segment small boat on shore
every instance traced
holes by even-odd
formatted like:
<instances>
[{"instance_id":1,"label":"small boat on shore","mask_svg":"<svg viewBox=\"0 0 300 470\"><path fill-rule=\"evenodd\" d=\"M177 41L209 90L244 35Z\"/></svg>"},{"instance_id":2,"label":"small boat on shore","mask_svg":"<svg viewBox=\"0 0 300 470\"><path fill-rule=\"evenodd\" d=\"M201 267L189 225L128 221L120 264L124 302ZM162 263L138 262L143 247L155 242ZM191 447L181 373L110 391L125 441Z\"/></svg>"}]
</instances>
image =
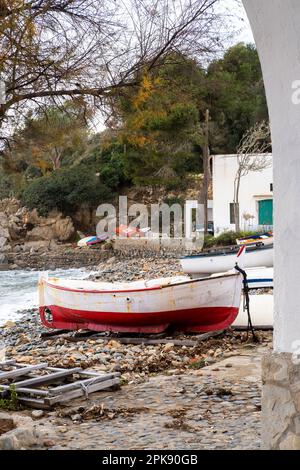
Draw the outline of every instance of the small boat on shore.
<instances>
[{"instance_id":1,"label":"small boat on shore","mask_svg":"<svg viewBox=\"0 0 300 470\"><path fill-rule=\"evenodd\" d=\"M100 236L94 236L86 237L78 241L77 246L80 247L87 247L92 246L103 243L105 241L108 239L108 235L107 234L103 234Z\"/></svg>"},{"instance_id":2,"label":"small boat on shore","mask_svg":"<svg viewBox=\"0 0 300 470\"><path fill-rule=\"evenodd\" d=\"M237 239L236 241L239 246L243 245L262 246L270 245L274 243L274 241L273 232L267 232L262 234L252 235L253 236Z\"/></svg>"},{"instance_id":3,"label":"small boat on shore","mask_svg":"<svg viewBox=\"0 0 300 470\"><path fill-rule=\"evenodd\" d=\"M205 332L224 329L230 326L236 318L239 311L243 279L240 273L233 271L230 273L209 278L192 280L188 277L167 278L148 281L137 281L129 283L112 283L82 280L65 280L41 276L39 283L39 309L41 320L46 327L71 330L86 329L98 331L110 331L144 333L155 333L164 332L169 326L178 331L195 332Z\"/></svg>"},{"instance_id":4,"label":"small boat on shore","mask_svg":"<svg viewBox=\"0 0 300 470\"><path fill-rule=\"evenodd\" d=\"M180 262L184 273L185 273L195 277L207 276L212 274L228 272L235 264L236 259L240 246L236 246L229 249L217 250L213 252L203 253L196 255L181 257ZM246 251L244 256L243 267L246 268L269 267L273 267L273 245L268 245L266 246L246 246Z\"/></svg>"},{"instance_id":5,"label":"small boat on shore","mask_svg":"<svg viewBox=\"0 0 300 470\"><path fill-rule=\"evenodd\" d=\"M264 289L272 289L274 285L273 279L274 277L274 269L272 268L265 268L261 267L263 268L250 268L245 270L247 275L247 279L249 290Z\"/></svg>"},{"instance_id":6,"label":"small boat on shore","mask_svg":"<svg viewBox=\"0 0 300 470\"><path fill-rule=\"evenodd\" d=\"M254 328L261 329L273 329L273 322L274 298L272 294L265 294L263 295L250 295L250 306L251 318ZM247 312L244 308L244 304L242 299L239 313L237 317L232 326L233 328L242 329L247 329L248 327L249 321Z\"/></svg>"}]
</instances>

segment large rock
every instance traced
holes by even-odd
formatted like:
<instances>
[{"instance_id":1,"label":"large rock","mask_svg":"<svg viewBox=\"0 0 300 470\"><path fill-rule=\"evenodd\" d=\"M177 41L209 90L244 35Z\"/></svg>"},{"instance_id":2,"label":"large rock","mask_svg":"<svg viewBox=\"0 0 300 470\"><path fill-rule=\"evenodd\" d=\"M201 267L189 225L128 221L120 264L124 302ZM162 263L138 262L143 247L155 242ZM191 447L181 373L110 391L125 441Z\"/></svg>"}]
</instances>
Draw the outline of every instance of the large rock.
<instances>
[{"instance_id":1,"label":"large rock","mask_svg":"<svg viewBox=\"0 0 300 470\"><path fill-rule=\"evenodd\" d=\"M0 435L12 430L15 426L13 419L6 413L0 412Z\"/></svg>"},{"instance_id":2,"label":"large rock","mask_svg":"<svg viewBox=\"0 0 300 470\"><path fill-rule=\"evenodd\" d=\"M27 233L27 241L52 240L57 240L63 242L70 240L75 234L75 229L71 217L65 217L65 219L61 213L54 213L50 214L48 218L42 217L38 217L36 211L32 211L28 219L30 224L34 225L33 229Z\"/></svg>"},{"instance_id":3,"label":"large rock","mask_svg":"<svg viewBox=\"0 0 300 470\"><path fill-rule=\"evenodd\" d=\"M6 265L8 264L8 260L5 254L0 252L0 268L2 265Z\"/></svg>"},{"instance_id":4,"label":"large rock","mask_svg":"<svg viewBox=\"0 0 300 470\"><path fill-rule=\"evenodd\" d=\"M0 212L4 212L8 215L12 215L17 213L21 206L21 205L20 201L15 198L7 198L0 201Z\"/></svg>"},{"instance_id":5,"label":"large rock","mask_svg":"<svg viewBox=\"0 0 300 470\"><path fill-rule=\"evenodd\" d=\"M38 226L37 226L27 233L27 240L30 241L38 241L43 240L48 241L55 238L55 236L53 224L50 225Z\"/></svg>"},{"instance_id":6,"label":"large rock","mask_svg":"<svg viewBox=\"0 0 300 470\"><path fill-rule=\"evenodd\" d=\"M8 225L9 235L11 240L16 241L20 239L23 239L26 231L25 228L24 224L21 218L16 215L10 215L8 219Z\"/></svg>"},{"instance_id":7,"label":"large rock","mask_svg":"<svg viewBox=\"0 0 300 470\"><path fill-rule=\"evenodd\" d=\"M6 251L8 249L9 245L9 236L8 223L8 219L7 215L3 212L0 212L0 252Z\"/></svg>"},{"instance_id":8,"label":"large rock","mask_svg":"<svg viewBox=\"0 0 300 470\"><path fill-rule=\"evenodd\" d=\"M8 218L6 214L4 212L0 212L0 237L7 238L9 238L8 222Z\"/></svg>"},{"instance_id":9,"label":"large rock","mask_svg":"<svg viewBox=\"0 0 300 470\"><path fill-rule=\"evenodd\" d=\"M64 217L62 213L55 211L51 212L47 217L41 217L36 209L30 210L25 207L21 207L20 202L15 199L5 199L0 202L0 252L4 252L10 249L10 242L22 242L27 241L32 242L56 240L62 242L67 242L75 235L75 229L71 217Z\"/></svg>"},{"instance_id":10,"label":"large rock","mask_svg":"<svg viewBox=\"0 0 300 470\"><path fill-rule=\"evenodd\" d=\"M7 428L2 434L0 432L0 450L12 450L29 449L33 446L42 446L44 437L47 431L46 428L44 431L37 427L33 420L29 417L14 414L11 416L7 413L3 413L2 417L4 429Z\"/></svg>"},{"instance_id":11,"label":"large rock","mask_svg":"<svg viewBox=\"0 0 300 470\"><path fill-rule=\"evenodd\" d=\"M59 241L64 242L70 240L73 236L75 232L75 229L71 218L69 217L65 217L67 218L62 218L57 220L55 224L55 231L56 237Z\"/></svg>"},{"instance_id":12,"label":"large rock","mask_svg":"<svg viewBox=\"0 0 300 470\"><path fill-rule=\"evenodd\" d=\"M76 212L73 216L73 221L74 219L75 223L81 227L90 227L95 226L96 222L96 217L95 212L90 209L88 205L84 204L76 211Z\"/></svg>"}]
</instances>

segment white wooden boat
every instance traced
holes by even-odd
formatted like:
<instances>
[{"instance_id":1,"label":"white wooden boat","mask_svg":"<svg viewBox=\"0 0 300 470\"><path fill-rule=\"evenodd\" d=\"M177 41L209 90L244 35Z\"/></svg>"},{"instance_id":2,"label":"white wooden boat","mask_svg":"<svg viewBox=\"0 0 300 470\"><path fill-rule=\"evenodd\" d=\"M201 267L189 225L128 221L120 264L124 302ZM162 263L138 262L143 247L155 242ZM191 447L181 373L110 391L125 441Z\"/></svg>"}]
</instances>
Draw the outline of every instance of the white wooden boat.
<instances>
[{"instance_id":1,"label":"white wooden boat","mask_svg":"<svg viewBox=\"0 0 300 470\"><path fill-rule=\"evenodd\" d=\"M267 294L262 295L250 295L250 311L252 323L254 328L260 329L269 329L273 327L273 321L274 299L273 295ZM238 328L247 328L248 324L248 315L246 311L244 311L243 304L243 300L242 300L238 316L237 317L232 326Z\"/></svg>"},{"instance_id":2,"label":"white wooden boat","mask_svg":"<svg viewBox=\"0 0 300 470\"><path fill-rule=\"evenodd\" d=\"M250 268L245 270L247 275L248 285L251 290L255 289L268 288L273 288L274 282L273 283L274 269L272 268L268 268L263 267L259 268Z\"/></svg>"},{"instance_id":3,"label":"white wooden boat","mask_svg":"<svg viewBox=\"0 0 300 470\"><path fill-rule=\"evenodd\" d=\"M233 323L239 310L242 286L242 275L236 272L208 278L192 280L188 277L183 277L160 279L149 281L140 281L129 283L111 283L82 280L65 280L41 276L39 283L40 316L44 325L50 328L68 329L72 330L81 329L89 329L99 331L113 331L154 333L161 332L170 326L179 331L204 332L225 329Z\"/></svg>"},{"instance_id":4,"label":"white wooden boat","mask_svg":"<svg viewBox=\"0 0 300 470\"><path fill-rule=\"evenodd\" d=\"M240 247L234 247L229 250L219 250L214 252L204 253L198 255L186 256L180 259L180 262L184 273L199 277L213 274L226 272L232 269L235 264L237 256L237 252ZM243 266L244 268L261 267L273 267L273 245L268 246L261 246L257 247L247 246L245 256L244 254Z\"/></svg>"},{"instance_id":5,"label":"white wooden boat","mask_svg":"<svg viewBox=\"0 0 300 470\"><path fill-rule=\"evenodd\" d=\"M80 247L86 247L91 246L102 243L108 239L108 235L107 234L103 234L100 236L92 236L86 237L78 241L77 246Z\"/></svg>"},{"instance_id":6,"label":"white wooden boat","mask_svg":"<svg viewBox=\"0 0 300 470\"><path fill-rule=\"evenodd\" d=\"M255 246L270 245L274 243L274 241L273 232L266 232L266 233L255 235L253 235L249 237L237 239L236 241L238 246L245 245L251 245Z\"/></svg>"}]
</instances>

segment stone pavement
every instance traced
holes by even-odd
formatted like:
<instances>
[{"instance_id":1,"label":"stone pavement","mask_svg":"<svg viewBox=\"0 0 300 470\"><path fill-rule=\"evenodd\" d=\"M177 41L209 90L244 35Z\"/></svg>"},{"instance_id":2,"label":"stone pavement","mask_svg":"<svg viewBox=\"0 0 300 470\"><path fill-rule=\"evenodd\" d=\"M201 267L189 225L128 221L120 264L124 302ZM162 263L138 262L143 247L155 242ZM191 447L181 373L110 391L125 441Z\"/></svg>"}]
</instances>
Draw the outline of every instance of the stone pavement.
<instances>
[{"instance_id":1,"label":"stone pavement","mask_svg":"<svg viewBox=\"0 0 300 470\"><path fill-rule=\"evenodd\" d=\"M72 407L68 406L50 413L38 422L40 427L49 428L48 445L54 449L101 449L106 450L119 449L123 450L134 449L194 450L209 449L256 449L260 448L261 356L268 351L268 346L253 346L249 345L249 349L243 349L239 354L222 360L216 364L197 370L179 374L175 371L175 375L170 371L163 375L152 375L147 382L123 386L119 391L97 393L92 395L88 402L77 400L72 403Z\"/></svg>"}]
</instances>

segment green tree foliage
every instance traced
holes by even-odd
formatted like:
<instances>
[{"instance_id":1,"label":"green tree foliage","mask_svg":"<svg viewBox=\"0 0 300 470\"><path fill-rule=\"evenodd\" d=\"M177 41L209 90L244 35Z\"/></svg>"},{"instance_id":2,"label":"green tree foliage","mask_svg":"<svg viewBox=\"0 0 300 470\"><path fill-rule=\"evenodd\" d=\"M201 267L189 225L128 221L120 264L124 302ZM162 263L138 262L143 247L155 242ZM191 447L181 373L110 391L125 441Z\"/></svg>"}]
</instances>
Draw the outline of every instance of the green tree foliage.
<instances>
[{"instance_id":1,"label":"green tree foliage","mask_svg":"<svg viewBox=\"0 0 300 470\"><path fill-rule=\"evenodd\" d=\"M197 66L196 62L177 54L176 59L172 55L172 61L168 62L155 73L144 75L140 86L129 90L125 96L115 103L121 122L119 133L119 140L124 146L124 156L125 172L133 178L136 182L146 178L157 178L163 168L174 170L174 175L184 173L185 169L190 167L195 171L200 169L199 158L195 166L194 150L195 138L199 121L199 90L203 89L205 78L204 71Z\"/></svg>"},{"instance_id":2,"label":"green tree foliage","mask_svg":"<svg viewBox=\"0 0 300 470\"><path fill-rule=\"evenodd\" d=\"M99 178L94 171L81 165L70 168L58 170L52 174L35 179L27 186L22 195L22 202L31 209L37 208L42 215L45 215L54 209L58 209L66 214L72 214L79 208L81 204L86 203L92 207L96 207L103 202L108 200L114 196L109 188L99 181Z\"/></svg>"},{"instance_id":3,"label":"green tree foliage","mask_svg":"<svg viewBox=\"0 0 300 470\"><path fill-rule=\"evenodd\" d=\"M171 61L152 74L145 74L141 81L141 86L131 89L114 103L117 121L122 123L117 130L119 141L125 145L124 158L125 172L136 182L157 181L157 172L166 167L173 169L176 176L182 176L189 171L202 171L201 160L203 149L204 132L203 123L206 108L210 110L209 144L211 153L234 153L239 142L246 131L257 122L268 118L266 100L260 64L255 46L240 43L229 49L222 59L215 60L204 70L196 62L178 54L173 54Z\"/></svg>"},{"instance_id":4,"label":"green tree foliage","mask_svg":"<svg viewBox=\"0 0 300 470\"><path fill-rule=\"evenodd\" d=\"M18 171L18 166L22 166L28 169L28 175L37 175L40 173L44 174L59 169L67 158L75 158L76 153L82 152L86 146L88 135L86 120L89 114L80 101L75 102L66 102L64 106L60 108L52 107L40 110L34 114L30 112L25 119L24 125L15 132L13 145L6 149L5 156L6 164Z\"/></svg>"},{"instance_id":5,"label":"green tree foliage","mask_svg":"<svg viewBox=\"0 0 300 470\"><path fill-rule=\"evenodd\" d=\"M27 115L21 128L15 131L13 144L5 149L3 167L7 174L0 175L0 195L10 194L13 186L25 191L23 197L30 207L39 207L45 212L55 207L68 211L77 206L81 197L93 205L98 198L119 191L124 184L163 185L171 189L184 185L184 177L188 172L198 173L202 171L203 125L206 108L210 110L209 144L211 153L235 153L237 146L245 132L257 122L267 119L267 108L261 71L257 51L253 45L237 44L226 52L223 58L215 60L206 68L200 67L198 63L179 53L173 53L164 57L164 63L157 68L145 69L137 74L136 83L120 92L116 91L110 98L112 117L107 130L99 134L89 135L86 119L91 118L82 101L65 102L60 108L52 107ZM11 174L17 183L12 184ZM91 177L91 188L87 183ZM13 172L7 177L8 169ZM58 173L51 177L49 173Z\"/></svg>"},{"instance_id":6,"label":"green tree foliage","mask_svg":"<svg viewBox=\"0 0 300 470\"><path fill-rule=\"evenodd\" d=\"M257 51L254 45L240 43L231 48L227 51L222 59L212 62L208 68L207 75L207 80L208 102L211 112L212 119L211 140L211 149L212 153L235 153L240 140L247 130L257 122L268 120L268 114L261 68Z\"/></svg>"},{"instance_id":7,"label":"green tree foliage","mask_svg":"<svg viewBox=\"0 0 300 470\"><path fill-rule=\"evenodd\" d=\"M0 200L13 195L15 190L14 185L14 183L11 176L6 174L3 170L3 169L0 163Z\"/></svg>"}]
</instances>

